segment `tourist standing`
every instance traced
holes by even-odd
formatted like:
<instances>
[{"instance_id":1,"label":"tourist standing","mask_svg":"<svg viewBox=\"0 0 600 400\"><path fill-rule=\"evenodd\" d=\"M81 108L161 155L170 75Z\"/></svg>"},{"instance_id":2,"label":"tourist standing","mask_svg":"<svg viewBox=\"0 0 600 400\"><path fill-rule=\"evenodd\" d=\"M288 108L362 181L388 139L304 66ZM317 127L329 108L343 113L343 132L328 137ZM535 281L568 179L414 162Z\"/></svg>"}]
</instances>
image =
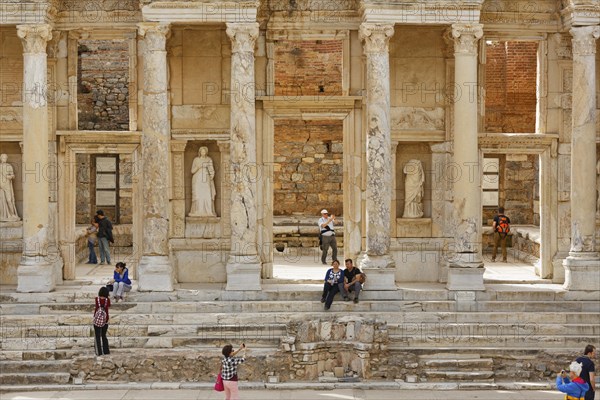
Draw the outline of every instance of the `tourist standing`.
<instances>
[{"instance_id":1,"label":"tourist standing","mask_svg":"<svg viewBox=\"0 0 600 400\"><path fill-rule=\"evenodd\" d=\"M562 371L557 375L556 382L557 390L566 394L566 399L579 400L584 398L585 394L588 390L589 386L580 376L583 365L575 361L569 365L569 371ZM566 377L568 373L570 377Z\"/></svg>"},{"instance_id":2,"label":"tourist standing","mask_svg":"<svg viewBox=\"0 0 600 400\"><path fill-rule=\"evenodd\" d=\"M325 276L325 280L324 287L321 300L321 303L325 303L324 309L329 310L334 298L335 294L341 291L343 294L344 273L339 267L339 261L335 259L332 263L332 268L328 269Z\"/></svg>"},{"instance_id":3,"label":"tourist standing","mask_svg":"<svg viewBox=\"0 0 600 400\"><path fill-rule=\"evenodd\" d=\"M326 260L329 248L330 246L332 249L332 260L337 260L337 246L334 228L335 215L329 216L328 210L324 209L321 212L321 217L318 223L320 231L322 256L321 257L322 264L327 265Z\"/></svg>"},{"instance_id":4,"label":"tourist standing","mask_svg":"<svg viewBox=\"0 0 600 400\"><path fill-rule=\"evenodd\" d=\"M109 292L107 288L104 286L99 289L98 295L95 299L95 305L93 321L95 336L95 347L96 355L98 356L110 354L108 339L106 335L108 327L109 317L109 309L110 305Z\"/></svg>"},{"instance_id":5,"label":"tourist standing","mask_svg":"<svg viewBox=\"0 0 600 400\"><path fill-rule=\"evenodd\" d=\"M109 284L113 284L113 295L115 302L123 301L124 297L123 296L124 292L129 292L132 287L131 281L128 276L128 270L126 267L126 263L122 262L118 262L115 267L113 279L108 282Z\"/></svg>"},{"instance_id":6,"label":"tourist standing","mask_svg":"<svg viewBox=\"0 0 600 400\"><path fill-rule=\"evenodd\" d=\"M221 362L222 367L221 374L223 380L225 396L225 400L239 400L237 366L245 362L246 348L243 342L239 350L233 351L233 346L230 344L224 346L222 350L223 358ZM240 352L242 352L242 357L234 357Z\"/></svg>"},{"instance_id":7,"label":"tourist standing","mask_svg":"<svg viewBox=\"0 0 600 400\"><path fill-rule=\"evenodd\" d=\"M86 230L86 234L87 238L89 254L87 264L98 264L97 257L95 251L95 246L97 242L98 238L97 237L98 225L97 220L98 222L97 216L91 220L90 225Z\"/></svg>"},{"instance_id":8,"label":"tourist standing","mask_svg":"<svg viewBox=\"0 0 600 400\"><path fill-rule=\"evenodd\" d=\"M494 217L492 226L493 230L494 239L494 243L492 255L492 262L494 262L496 258L498 245L501 244L502 258L502 262L507 262L507 257L506 242L508 234L510 231L510 218L504 214L505 211L503 207L499 207L497 215Z\"/></svg>"},{"instance_id":9,"label":"tourist standing","mask_svg":"<svg viewBox=\"0 0 600 400\"><path fill-rule=\"evenodd\" d=\"M106 264L111 264L110 257L109 242L114 243L112 232L113 227L110 221L104 214L103 210L98 210L96 214L98 218L98 233L97 233L99 244L99 251L101 260L100 264L104 264L106 259Z\"/></svg>"},{"instance_id":10,"label":"tourist standing","mask_svg":"<svg viewBox=\"0 0 600 400\"><path fill-rule=\"evenodd\" d=\"M596 387L595 376L595 365L593 360L596 356L596 349L594 345L588 344L584 350L584 355L576 359L576 361L582 364L582 370L580 376L590 387L585 396L585 400L595 400L595 391Z\"/></svg>"}]
</instances>

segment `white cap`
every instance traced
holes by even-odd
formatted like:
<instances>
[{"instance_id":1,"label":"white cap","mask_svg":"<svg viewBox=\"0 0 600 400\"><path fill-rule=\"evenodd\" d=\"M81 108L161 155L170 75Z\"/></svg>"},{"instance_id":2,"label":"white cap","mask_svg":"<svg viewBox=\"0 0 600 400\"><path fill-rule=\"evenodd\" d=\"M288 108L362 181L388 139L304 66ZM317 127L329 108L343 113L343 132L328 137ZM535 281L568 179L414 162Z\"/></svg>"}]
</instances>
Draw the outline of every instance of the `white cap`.
<instances>
[{"instance_id":1,"label":"white cap","mask_svg":"<svg viewBox=\"0 0 600 400\"><path fill-rule=\"evenodd\" d=\"M574 361L570 364L569 369L569 370L573 372L579 377L582 370L582 364L575 361Z\"/></svg>"},{"instance_id":2,"label":"white cap","mask_svg":"<svg viewBox=\"0 0 600 400\"><path fill-rule=\"evenodd\" d=\"M321 214L328 214L328 211L325 209L324 208L321 212Z\"/></svg>"}]
</instances>

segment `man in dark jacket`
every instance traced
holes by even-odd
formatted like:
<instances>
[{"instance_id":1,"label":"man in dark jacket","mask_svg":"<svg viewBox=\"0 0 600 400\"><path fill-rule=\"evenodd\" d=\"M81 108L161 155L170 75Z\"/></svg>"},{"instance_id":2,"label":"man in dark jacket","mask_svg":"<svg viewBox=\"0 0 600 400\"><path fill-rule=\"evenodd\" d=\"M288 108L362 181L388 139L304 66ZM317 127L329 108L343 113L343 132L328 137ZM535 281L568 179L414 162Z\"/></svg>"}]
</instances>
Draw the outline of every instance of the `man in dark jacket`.
<instances>
[{"instance_id":1,"label":"man in dark jacket","mask_svg":"<svg viewBox=\"0 0 600 400\"><path fill-rule=\"evenodd\" d=\"M97 235L99 244L99 251L101 260L100 264L104 264L106 258L106 264L111 264L110 258L109 243L114 243L112 232L112 224L109 219L105 217L103 210L98 210L96 214L98 218L98 231Z\"/></svg>"}]
</instances>

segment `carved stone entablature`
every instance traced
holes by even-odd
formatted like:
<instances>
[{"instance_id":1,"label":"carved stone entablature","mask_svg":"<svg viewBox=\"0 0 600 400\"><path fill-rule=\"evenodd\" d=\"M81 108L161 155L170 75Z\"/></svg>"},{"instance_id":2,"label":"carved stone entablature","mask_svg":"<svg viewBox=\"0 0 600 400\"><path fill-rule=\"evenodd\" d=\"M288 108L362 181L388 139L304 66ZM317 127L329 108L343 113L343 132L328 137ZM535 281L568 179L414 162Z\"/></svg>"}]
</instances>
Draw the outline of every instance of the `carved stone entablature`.
<instances>
[{"instance_id":1,"label":"carved stone entablature","mask_svg":"<svg viewBox=\"0 0 600 400\"><path fill-rule=\"evenodd\" d=\"M555 28L559 22L559 13L560 9L556 0L538 0L534 2L527 0L497 0L493 1L487 1L482 5L480 22L484 24L488 27L498 25L506 26L515 25L524 25L533 26L539 29L545 28L550 29Z\"/></svg>"},{"instance_id":2,"label":"carved stone entablature","mask_svg":"<svg viewBox=\"0 0 600 400\"><path fill-rule=\"evenodd\" d=\"M363 21L378 23L433 24L474 23L479 22L483 0L475 0L455 2L456 1L440 1L422 0L418 1L408 0L393 1L377 0L362 0L360 6Z\"/></svg>"},{"instance_id":3,"label":"carved stone entablature","mask_svg":"<svg viewBox=\"0 0 600 400\"><path fill-rule=\"evenodd\" d=\"M561 17L562 17L564 26L577 26L596 25L600 23L600 3L596 0L562 0L562 4Z\"/></svg>"},{"instance_id":4,"label":"carved stone entablature","mask_svg":"<svg viewBox=\"0 0 600 400\"><path fill-rule=\"evenodd\" d=\"M558 144L559 134L530 134L496 133L485 133L479 135L479 146L487 151L494 150L510 150L511 153L541 153L549 149L550 153L553 158L557 157L558 153Z\"/></svg>"},{"instance_id":5,"label":"carved stone entablature","mask_svg":"<svg viewBox=\"0 0 600 400\"><path fill-rule=\"evenodd\" d=\"M391 130L444 130L445 109L441 107L433 108L411 107L391 107Z\"/></svg>"},{"instance_id":6,"label":"carved stone entablature","mask_svg":"<svg viewBox=\"0 0 600 400\"><path fill-rule=\"evenodd\" d=\"M202 1L193 0L167 1L143 0L141 2L142 13L144 21L177 22L204 23L217 23L228 22L245 23L256 22L257 18L257 12L259 5L259 1L212 1L208 0Z\"/></svg>"}]
</instances>

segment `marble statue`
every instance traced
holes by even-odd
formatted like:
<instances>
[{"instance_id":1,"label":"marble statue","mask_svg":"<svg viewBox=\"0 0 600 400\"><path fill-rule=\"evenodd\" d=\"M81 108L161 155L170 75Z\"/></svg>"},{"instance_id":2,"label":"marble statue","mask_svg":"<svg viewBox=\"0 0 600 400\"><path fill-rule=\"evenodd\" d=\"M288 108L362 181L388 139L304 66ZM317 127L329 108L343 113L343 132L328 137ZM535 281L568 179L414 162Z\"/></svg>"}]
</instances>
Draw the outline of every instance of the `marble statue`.
<instances>
[{"instance_id":1,"label":"marble statue","mask_svg":"<svg viewBox=\"0 0 600 400\"><path fill-rule=\"evenodd\" d=\"M212 160L208 155L208 148L204 146L199 148L198 156L194 159L191 170L193 175L192 180L192 203L189 217L195 217L216 216L214 204L216 193L214 182L214 178L215 172Z\"/></svg>"},{"instance_id":2,"label":"marble statue","mask_svg":"<svg viewBox=\"0 0 600 400\"><path fill-rule=\"evenodd\" d=\"M13 167L7 162L8 156L5 154L1 154L0 157L0 221L6 222L11 221L20 221L16 208L13 186L13 180L15 176L14 174Z\"/></svg>"},{"instance_id":3,"label":"marble statue","mask_svg":"<svg viewBox=\"0 0 600 400\"><path fill-rule=\"evenodd\" d=\"M403 171L406 175L405 182L405 202L403 218L419 218L423 217L423 208L424 182L425 178L421 161L412 159L405 164Z\"/></svg>"}]
</instances>

